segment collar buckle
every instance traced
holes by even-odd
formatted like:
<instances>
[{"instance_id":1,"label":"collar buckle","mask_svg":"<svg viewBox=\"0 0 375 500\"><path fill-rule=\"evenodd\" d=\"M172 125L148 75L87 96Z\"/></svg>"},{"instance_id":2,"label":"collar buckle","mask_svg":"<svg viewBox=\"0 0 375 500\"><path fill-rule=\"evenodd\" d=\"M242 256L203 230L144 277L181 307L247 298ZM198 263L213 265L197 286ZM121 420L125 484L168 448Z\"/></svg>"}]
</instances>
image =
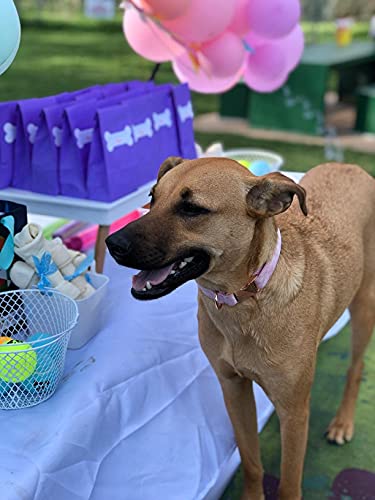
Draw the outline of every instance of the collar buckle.
<instances>
[{"instance_id":1,"label":"collar buckle","mask_svg":"<svg viewBox=\"0 0 375 500\"><path fill-rule=\"evenodd\" d=\"M219 310L222 308L223 304L219 301L218 293L216 290L215 294L214 301L216 309Z\"/></svg>"}]
</instances>

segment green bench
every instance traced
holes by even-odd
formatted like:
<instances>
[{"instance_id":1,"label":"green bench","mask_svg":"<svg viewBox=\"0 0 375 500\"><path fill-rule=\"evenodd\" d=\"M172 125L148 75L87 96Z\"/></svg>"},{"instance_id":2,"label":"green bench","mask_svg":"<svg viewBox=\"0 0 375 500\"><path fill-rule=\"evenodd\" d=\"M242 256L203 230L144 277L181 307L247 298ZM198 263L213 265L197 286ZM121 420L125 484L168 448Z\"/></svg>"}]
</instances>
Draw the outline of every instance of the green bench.
<instances>
[{"instance_id":1,"label":"green bench","mask_svg":"<svg viewBox=\"0 0 375 500\"><path fill-rule=\"evenodd\" d=\"M375 84L364 86L359 88L357 98L357 112L356 125L355 127L357 131L375 133Z\"/></svg>"}]
</instances>

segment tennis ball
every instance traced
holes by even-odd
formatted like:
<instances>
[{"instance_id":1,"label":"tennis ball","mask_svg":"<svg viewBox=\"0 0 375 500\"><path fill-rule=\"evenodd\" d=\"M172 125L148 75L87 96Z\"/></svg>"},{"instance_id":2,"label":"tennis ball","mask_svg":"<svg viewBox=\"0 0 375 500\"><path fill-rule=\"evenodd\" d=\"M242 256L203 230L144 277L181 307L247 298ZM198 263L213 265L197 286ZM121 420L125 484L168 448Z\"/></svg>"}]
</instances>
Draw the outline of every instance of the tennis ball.
<instances>
[{"instance_id":1,"label":"tennis ball","mask_svg":"<svg viewBox=\"0 0 375 500\"><path fill-rule=\"evenodd\" d=\"M249 168L250 164L251 163L247 160L242 159L237 161L239 162L239 163L246 168Z\"/></svg>"},{"instance_id":2,"label":"tennis ball","mask_svg":"<svg viewBox=\"0 0 375 500\"><path fill-rule=\"evenodd\" d=\"M47 352L54 360L59 356L59 346L55 339L46 333L37 332L28 337L27 340L37 352L38 359L41 354Z\"/></svg>"},{"instance_id":3,"label":"tennis ball","mask_svg":"<svg viewBox=\"0 0 375 500\"><path fill-rule=\"evenodd\" d=\"M40 395L45 395L50 392L53 388L52 384L53 384L56 378L56 371L57 369L56 364L52 357L46 352L40 351L42 352L38 352L38 360L36 368L33 374L29 377L22 383L22 387L29 393L37 396Z\"/></svg>"},{"instance_id":4,"label":"tennis ball","mask_svg":"<svg viewBox=\"0 0 375 500\"><path fill-rule=\"evenodd\" d=\"M29 344L16 341L17 340L12 340L7 343L0 344L0 379L7 382L19 383L25 380L32 375L35 370L37 363L37 357L36 353Z\"/></svg>"}]
</instances>

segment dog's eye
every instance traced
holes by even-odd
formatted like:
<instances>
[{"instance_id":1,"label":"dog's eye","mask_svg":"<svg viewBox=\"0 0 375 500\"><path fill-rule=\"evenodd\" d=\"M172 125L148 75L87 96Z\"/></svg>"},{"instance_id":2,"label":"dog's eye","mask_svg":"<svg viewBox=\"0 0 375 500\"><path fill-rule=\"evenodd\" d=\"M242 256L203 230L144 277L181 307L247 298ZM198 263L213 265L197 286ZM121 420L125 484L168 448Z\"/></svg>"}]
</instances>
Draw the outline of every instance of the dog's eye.
<instances>
[{"instance_id":1,"label":"dog's eye","mask_svg":"<svg viewBox=\"0 0 375 500\"><path fill-rule=\"evenodd\" d=\"M207 214L211 211L208 209L195 204L188 202L184 202L179 205L178 210L179 213L184 216L193 217L201 215Z\"/></svg>"}]
</instances>

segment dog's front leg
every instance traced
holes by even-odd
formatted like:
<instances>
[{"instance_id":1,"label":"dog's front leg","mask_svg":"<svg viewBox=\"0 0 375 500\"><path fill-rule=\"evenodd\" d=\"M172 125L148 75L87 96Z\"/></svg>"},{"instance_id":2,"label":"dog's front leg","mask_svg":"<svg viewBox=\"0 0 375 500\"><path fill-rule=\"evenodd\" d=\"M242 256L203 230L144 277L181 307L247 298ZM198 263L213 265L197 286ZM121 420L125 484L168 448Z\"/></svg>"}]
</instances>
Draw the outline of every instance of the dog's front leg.
<instances>
[{"instance_id":1,"label":"dog's front leg","mask_svg":"<svg viewBox=\"0 0 375 500\"><path fill-rule=\"evenodd\" d=\"M234 430L237 444L240 452L244 476L244 488L241 500L260 500L264 499L263 490L263 469L261 461L257 425L257 419L255 401L253 391L253 385L251 381L237 376L226 378L219 374L219 379L222 389L227 410L231 420Z\"/></svg>"},{"instance_id":2,"label":"dog's front leg","mask_svg":"<svg viewBox=\"0 0 375 500\"><path fill-rule=\"evenodd\" d=\"M280 422L282 452L281 463L281 479L279 489L280 500L300 500L302 496L301 486L302 480L304 460L306 449L308 433L309 407L308 403L294 405L288 409L276 407Z\"/></svg>"}]
</instances>

